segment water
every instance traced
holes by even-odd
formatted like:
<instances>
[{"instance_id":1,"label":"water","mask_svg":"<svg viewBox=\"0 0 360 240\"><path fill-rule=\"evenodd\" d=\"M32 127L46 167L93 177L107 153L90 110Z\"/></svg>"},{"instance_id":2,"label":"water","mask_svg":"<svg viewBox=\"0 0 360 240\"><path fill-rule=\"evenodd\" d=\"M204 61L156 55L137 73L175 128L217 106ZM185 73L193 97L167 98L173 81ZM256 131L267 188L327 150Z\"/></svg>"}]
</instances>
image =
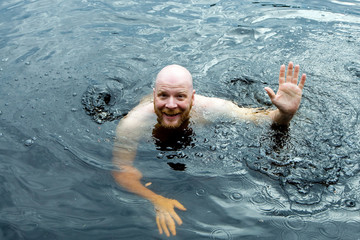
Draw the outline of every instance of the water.
<instances>
[{"instance_id":1,"label":"water","mask_svg":"<svg viewBox=\"0 0 360 240\"><path fill-rule=\"evenodd\" d=\"M8 1L0 2L0 143L1 164L0 169L0 239L157 239L166 237L158 235L152 204L116 186L110 173L114 131L118 120L145 95L151 92L153 80L157 71L167 64L176 63L186 66L193 74L196 93L233 100L241 106L270 107L263 86L276 87L279 66L291 60L299 64L308 77L301 107L287 131L250 123L219 122L206 129L196 129L192 144L181 150L163 151L151 143L142 143L135 164L144 174L144 183L151 182L150 188L159 194L179 200L188 210L179 214L185 224L177 228L177 239L360 239L359 225L360 221L359 111L360 43L360 1L272 1L89 1ZM186 166L185 171L175 171L172 166Z\"/></svg>"}]
</instances>

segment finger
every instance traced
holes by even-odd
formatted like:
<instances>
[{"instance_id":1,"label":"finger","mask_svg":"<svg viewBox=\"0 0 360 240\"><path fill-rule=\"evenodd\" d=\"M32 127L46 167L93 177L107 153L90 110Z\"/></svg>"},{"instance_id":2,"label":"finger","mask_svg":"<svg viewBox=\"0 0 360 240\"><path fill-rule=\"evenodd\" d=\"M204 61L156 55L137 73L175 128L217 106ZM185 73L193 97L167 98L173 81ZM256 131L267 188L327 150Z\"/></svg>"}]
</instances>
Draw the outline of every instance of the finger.
<instances>
[{"instance_id":1,"label":"finger","mask_svg":"<svg viewBox=\"0 0 360 240\"><path fill-rule=\"evenodd\" d=\"M170 215L171 214L166 214L166 221L167 225L170 230L171 233L173 233L171 234L175 236L176 234L176 230L175 223L173 219Z\"/></svg>"},{"instance_id":2,"label":"finger","mask_svg":"<svg viewBox=\"0 0 360 240\"><path fill-rule=\"evenodd\" d=\"M301 66L297 65L295 67L293 79L292 78L292 83L297 84L299 73L300 67Z\"/></svg>"},{"instance_id":3,"label":"finger","mask_svg":"<svg viewBox=\"0 0 360 240\"><path fill-rule=\"evenodd\" d=\"M281 65L280 69L279 78L279 85L283 84L284 82L285 84L285 65Z\"/></svg>"},{"instance_id":4,"label":"finger","mask_svg":"<svg viewBox=\"0 0 360 240\"><path fill-rule=\"evenodd\" d=\"M286 76L286 82L291 82L291 81L293 77L293 63L291 62L289 62Z\"/></svg>"},{"instance_id":5,"label":"finger","mask_svg":"<svg viewBox=\"0 0 360 240\"><path fill-rule=\"evenodd\" d=\"M300 80L298 87L302 90L305 84L306 78L306 74L303 74Z\"/></svg>"},{"instance_id":6,"label":"finger","mask_svg":"<svg viewBox=\"0 0 360 240\"><path fill-rule=\"evenodd\" d=\"M271 88L267 87L265 87L265 90L272 101L273 97L274 99L275 97L276 96L274 92Z\"/></svg>"},{"instance_id":7,"label":"finger","mask_svg":"<svg viewBox=\"0 0 360 240\"><path fill-rule=\"evenodd\" d=\"M176 200L174 202L175 207L176 207L181 210L184 211L186 211L186 209L181 203Z\"/></svg>"},{"instance_id":8,"label":"finger","mask_svg":"<svg viewBox=\"0 0 360 240\"><path fill-rule=\"evenodd\" d=\"M163 231L160 224L159 217L160 216L156 216L156 222L159 232L160 235L161 233L162 235Z\"/></svg>"},{"instance_id":9,"label":"finger","mask_svg":"<svg viewBox=\"0 0 360 240\"><path fill-rule=\"evenodd\" d=\"M171 211L170 214L173 219L175 219L175 221L179 224L177 225L181 225L183 223L181 219L177 214L175 211Z\"/></svg>"},{"instance_id":10,"label":"finger","mask_svg":"<svg viewBox=\"0 0 360 240\"><path fill-rule=\"evenodd\" d=\"M165 217L162 213L161 216L159 218L160 224L162 229L166 235L167 236L169 237L170 235L169 231L166 224Z\"/></svg>"}]
</instances>

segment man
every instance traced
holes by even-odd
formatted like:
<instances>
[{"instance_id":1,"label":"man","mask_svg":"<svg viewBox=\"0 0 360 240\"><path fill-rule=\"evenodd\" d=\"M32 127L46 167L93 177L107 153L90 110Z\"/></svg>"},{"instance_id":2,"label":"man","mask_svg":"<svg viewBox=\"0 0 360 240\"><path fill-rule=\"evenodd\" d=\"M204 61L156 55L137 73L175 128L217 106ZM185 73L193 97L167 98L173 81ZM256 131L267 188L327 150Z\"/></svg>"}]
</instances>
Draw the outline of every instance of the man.
<instances>
[{"instance_id":1,"label":"man","mask_svg":"<svg viewBox=\"0 0 360 240\"><path fill-rule=\"evenodd\" d=\"M166 198L153 192L141 183L142 174L132 164L136 154L137 145L140 138L149 133L161 128L170 131L181 128L190 121L194 124L212 121L219 117L227 117L236 120L270 120L279 125L287 125L295 114L299 107L306 78L306 74L302 75L298 85L299 65L295 66L290 61L285 77L285 65L280 66L279 83L279 88L276 95L273 90L267 87L265 89L272 102L278 108L274 110L262 110L239 107L232 102L217 98L207 97L195 94L193 87L192 77L189 71L182 66L174 65L167 66L158 73L153 91L153 96L144 99L120 121L116 130L117 138L113 153L113 161L120 171L113 171L113 175L116 181L127 190L147 199L154 205L156 212L156 221L160 235L164 232L167 236L176 235L175 221L181 226L182 221L175 211L175 207L185 212L186 208L176 200Z\"/></svg>"}]
</instances>

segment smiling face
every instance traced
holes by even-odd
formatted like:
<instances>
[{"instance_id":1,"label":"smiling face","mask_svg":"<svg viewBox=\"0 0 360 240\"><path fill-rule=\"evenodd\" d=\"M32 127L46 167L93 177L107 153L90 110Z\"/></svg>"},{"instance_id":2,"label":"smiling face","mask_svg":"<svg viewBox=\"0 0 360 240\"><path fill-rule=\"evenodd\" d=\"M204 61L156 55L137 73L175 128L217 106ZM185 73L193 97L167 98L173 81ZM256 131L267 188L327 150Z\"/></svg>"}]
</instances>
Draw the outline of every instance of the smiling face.
<instances>
[{"instance_id":1,"label":"smiling face","mask_svg":"<svg viewBox=\"0 0 360 240\"><path fill-rule=\"evenodd\" d=\"M162 69L157 76L154 91L154 110L158 118L158 121L160 125L166 128L179 128L183 123L189 119L191 108L193 104L195 91L193 90L192 79L190 72L181 66L175 65L171 65Z\"/></svg>"}]
</instances>

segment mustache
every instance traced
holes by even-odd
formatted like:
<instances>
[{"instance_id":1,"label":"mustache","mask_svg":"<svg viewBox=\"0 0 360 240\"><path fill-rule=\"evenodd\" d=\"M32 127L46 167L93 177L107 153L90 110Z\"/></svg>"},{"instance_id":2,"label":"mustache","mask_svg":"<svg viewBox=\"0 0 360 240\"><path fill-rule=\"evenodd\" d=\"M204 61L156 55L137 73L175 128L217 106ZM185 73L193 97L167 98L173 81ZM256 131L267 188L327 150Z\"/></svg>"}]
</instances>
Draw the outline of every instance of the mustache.
<instances>
[{"instance_id":1,"label":"mustache","mask_svg":"<svg viewBox=\"0 0 360 240\"><path fill-rule=\"evenodd\" d=\"M177 110L164 110L161 112L167 115L174 115L182 113L181 111Z\"/></svg>"}]
</instances>

